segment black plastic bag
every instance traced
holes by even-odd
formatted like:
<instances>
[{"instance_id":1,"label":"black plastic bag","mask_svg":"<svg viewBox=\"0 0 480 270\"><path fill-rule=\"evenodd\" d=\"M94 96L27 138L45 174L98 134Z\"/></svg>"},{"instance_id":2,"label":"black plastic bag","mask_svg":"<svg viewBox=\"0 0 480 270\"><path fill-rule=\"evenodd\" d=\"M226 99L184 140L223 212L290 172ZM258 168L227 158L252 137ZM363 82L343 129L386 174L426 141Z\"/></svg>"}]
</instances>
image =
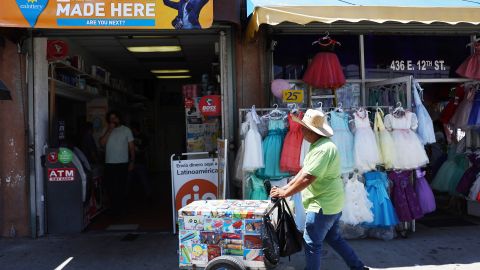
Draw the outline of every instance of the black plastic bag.
<instances>
[{"instance_id":1,"label":"black plastic bag","mask_svg":"<svg viewBox=\"0 0 480 270\"><path fill-rule=\"evenodd\" d=\"M278 264L280 259L280 254L277 235L274 227L270 218L269 213L263 217L263 221L262 240L263 246L264 256L268 263L274 266ZM275 205L273 208L277 207Z\"/></svg>"},{"instance_id":2,"label":"black plastic bag","mask_svg":"<svg viewBox=\"0 0 480 270\"><path fill-rule=\"evenodd\" d=\"M292 212L289 207L285 199L280 199L278 207L278 221L275 228L278 239L278 242L280 250L280 256L285 257L290 256L296 253L301 251L303 246L303 237L301 232L297 228Z\"/></svg>"}]
</instances>

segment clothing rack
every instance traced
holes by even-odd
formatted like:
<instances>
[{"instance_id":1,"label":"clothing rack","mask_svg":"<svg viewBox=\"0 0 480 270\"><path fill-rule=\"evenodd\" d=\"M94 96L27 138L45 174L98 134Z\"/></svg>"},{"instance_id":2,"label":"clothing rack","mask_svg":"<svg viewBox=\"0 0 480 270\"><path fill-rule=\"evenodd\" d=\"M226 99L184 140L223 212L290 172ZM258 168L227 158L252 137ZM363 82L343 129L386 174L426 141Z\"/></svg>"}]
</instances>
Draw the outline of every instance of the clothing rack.
<instances>
[{"instance_id":1,"label":"clothing rack","mask_svg":"<svg viewBox=\"0 0 480 270\"><path fill-rule=\"evenodd\" d=\"M411 108L412 106L412 94L413 76L403 76L405 77L401 77L393 79L386 80L375 82L368 83L365 85L364 102L366 105L367 103L367 98L369 95L369 91L382 86L387 87L385 86L397 85L402 86L400 85L405 85L406 89L405 88L406 96L406 104L401 104L406 108Z\"/></svg>"}]
</instances>

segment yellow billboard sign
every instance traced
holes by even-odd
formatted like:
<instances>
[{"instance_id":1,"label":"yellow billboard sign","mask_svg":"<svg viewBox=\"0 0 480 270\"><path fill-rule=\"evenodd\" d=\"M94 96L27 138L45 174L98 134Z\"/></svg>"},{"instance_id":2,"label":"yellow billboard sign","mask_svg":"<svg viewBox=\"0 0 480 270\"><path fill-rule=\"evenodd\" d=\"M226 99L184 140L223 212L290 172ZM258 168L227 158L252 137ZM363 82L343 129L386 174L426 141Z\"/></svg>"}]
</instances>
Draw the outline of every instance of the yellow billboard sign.
<instances>
[{"instance_id":1,"label":"yellow billboard sign","mask_svg":"<svg viewBox=\"0 0 480 270\"><path fill-rule=\"evenodd\" d=\"M68 29L196 29L209 28L213 22L213 0L2 0L0 11L0 27L15 27L55 29L59 28Z\"/></svg>"}]
</instances>

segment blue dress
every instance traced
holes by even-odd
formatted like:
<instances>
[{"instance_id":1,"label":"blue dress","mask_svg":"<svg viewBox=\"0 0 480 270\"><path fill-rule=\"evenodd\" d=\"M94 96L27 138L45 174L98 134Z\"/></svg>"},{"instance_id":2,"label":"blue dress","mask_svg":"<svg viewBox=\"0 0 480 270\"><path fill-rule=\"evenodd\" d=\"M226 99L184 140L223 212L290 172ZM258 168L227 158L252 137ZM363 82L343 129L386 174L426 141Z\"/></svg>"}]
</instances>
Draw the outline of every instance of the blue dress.
<instances>
[{"instance_id":1,"label":"blue dress","mask_svg":"<svg viewBox=\"0 0 480 270\"><path fill-rule=\"evenodd\" d=\"M348 121L348 114L344 112L330 112L330 124L334 132L334 134L331 139L337 147L338 151L341 161L341 170L342 174L347 173L353 172L354 168L354 158L353 154L354 148L354 137L349 128Z\"/></svg>"},{"instance_id":2,"label":"blue dress","mask_svg":"<svg viewBox=\"0 0 480 270\"><path fill-rule=\"evenodd\" d=\"M414 110L417 116L418 122L417 134L420 140L423 145L435 143L436 141L434 129L433 124L431 117L428 112L424 106L418 93L418 86L414 83L413 95L414 93L414 102L415 106Z\"/></svg>"},{"instance_id":3,"label":"blue dress","mask_svg":"<svg viewBox=\"0 0 480 270\"><path fill-rule=\"evenodd\" d=\"M468 120L468 126L478 126L479 124L480 118L479 120L480 110L480 91L477 91L475 95L471 111L470 112Z\"/></svg>"},{"instance_id":4,"label":"blue dress","mask_svg":"<svg viewBox=\"0 0 480 270\"><path fill-rule=\"evenodd\" d=\"M399 222L397 215L387 192L388 188L388 180L386 174L382 172L369 172L364 174L369 199L373 205L372 211L374 216L374 222L364 224L369 227L389 227L397 225Z\"/></svg>"},{"instance_id":5,"label":"blue dress","mask_svg":"<svg viewBox=\"0 0 480 270\"><path fill-rule=\"evenodd\" d=\"M284 120L269 120L268 134L262 143L263 147L263 155L265 164L264 168L258 170L257 175L264 179L277 180L290 176L289 172L284 172L280 170L280 164L281 154L284 140L286 133L286 129Z\"/></svg>"}]
</instances>

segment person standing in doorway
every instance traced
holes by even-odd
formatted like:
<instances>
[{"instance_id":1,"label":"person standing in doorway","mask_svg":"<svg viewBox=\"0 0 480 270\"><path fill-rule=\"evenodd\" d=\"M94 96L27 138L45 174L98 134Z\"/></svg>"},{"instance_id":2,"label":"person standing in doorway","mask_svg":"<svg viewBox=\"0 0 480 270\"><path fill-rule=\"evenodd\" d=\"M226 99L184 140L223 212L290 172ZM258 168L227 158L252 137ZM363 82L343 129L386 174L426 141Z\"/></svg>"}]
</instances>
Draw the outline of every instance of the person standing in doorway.
<instances>
[{"instance_id":1,"label":"person standing in doorway","mask_svg":"<svg viewBox=\"0 0 480 270\"><path fill-rule=\"evenodd\" d=\"M112 111L107 114L106 119L108 124L108 128L104 135L100 139L100 144L105 147L106 154L105 157L105 176L107 192L111 200L113 213L118 214L124 209L125 204L128 173L133 170L135 162L135 153L134 138L131 130L122 124L120 114L114 111Z\"/></svg>"},{"instance_id":2,"label":"person standing in doorway","mask_svg":"<svg viewBox=\"0 0 480 270\"><path fill-rule=\"evenodd\" d=\"M339 231L339 221L344 202L344 193L341 175L340 160L336 146L329 137L333 136L333 131L327 122L325 114L319 111L308 109L302 120L293 116L293 120L301 124L304 139L312 144L305 158L303 167L293 180L283 187L273 187L270 194L272 198L285 198L302 191L302 199L306 212L306 224L304 234L304 239L307 270L321 270L321 254L322 246L324 239L342 257L350 269L359 270L369 269L360 260L354 251L342 237Z\"/></svg>"}]
</instances>

